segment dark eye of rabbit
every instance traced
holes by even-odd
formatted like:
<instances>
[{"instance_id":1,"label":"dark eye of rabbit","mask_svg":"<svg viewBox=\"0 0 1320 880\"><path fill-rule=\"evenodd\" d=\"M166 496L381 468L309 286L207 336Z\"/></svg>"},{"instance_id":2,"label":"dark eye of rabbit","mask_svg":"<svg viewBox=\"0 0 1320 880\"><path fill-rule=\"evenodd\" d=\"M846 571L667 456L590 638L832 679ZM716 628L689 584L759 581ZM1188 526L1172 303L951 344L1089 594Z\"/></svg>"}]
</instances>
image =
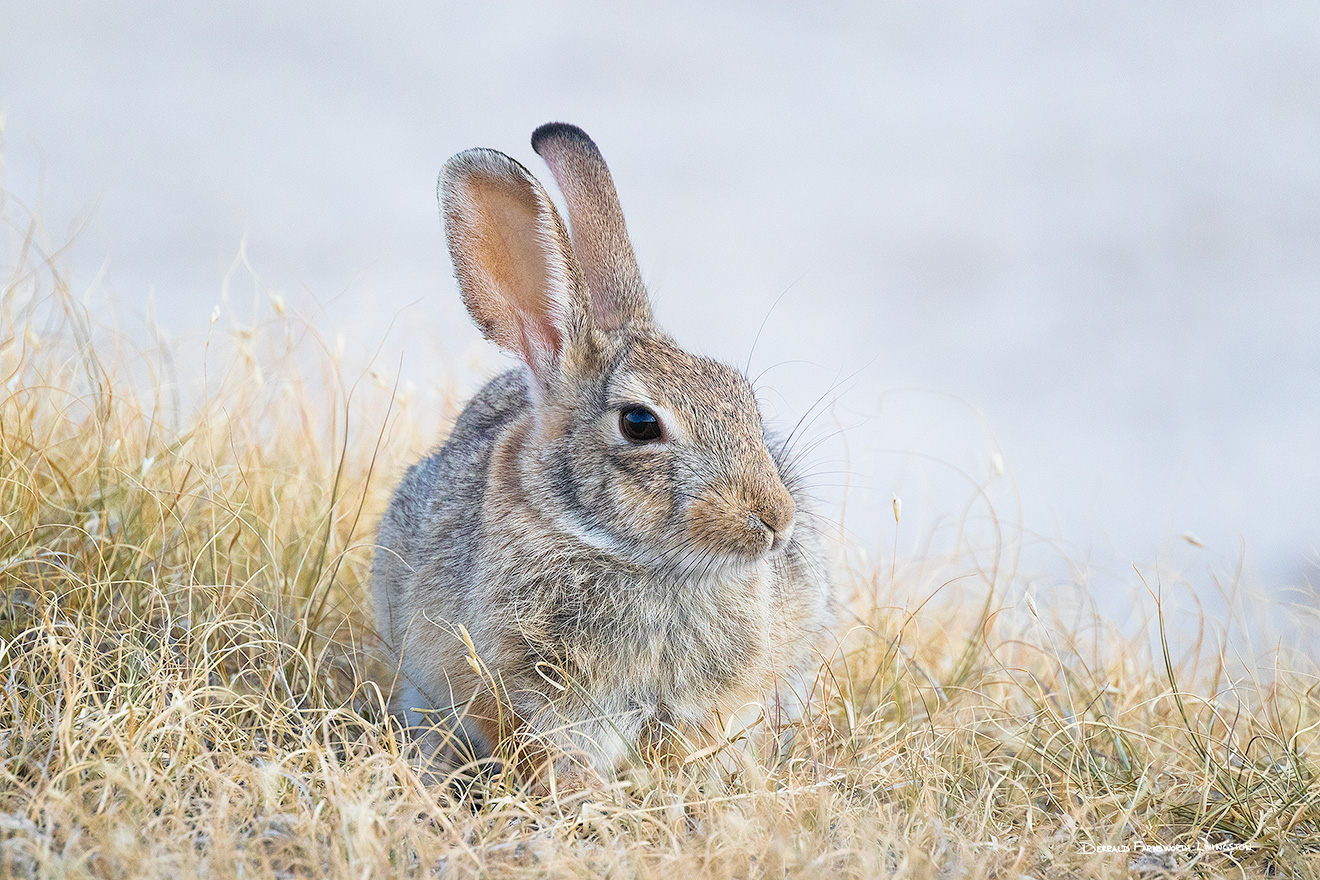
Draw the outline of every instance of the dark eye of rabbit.
<instances>
[{"instance_id":1,"label":"dark eye of rabbit","mask_svg":"<svg viewBox=\"0 0 1320 880\"><path fill-rule=\"evenodd\" d=\"M656 415L647 408L638 406L625 409L620 414L620 430L624 437L632 441L640 443L652 442L661 439L662 433L660 422Z\"/></svg>"}]
</instances>

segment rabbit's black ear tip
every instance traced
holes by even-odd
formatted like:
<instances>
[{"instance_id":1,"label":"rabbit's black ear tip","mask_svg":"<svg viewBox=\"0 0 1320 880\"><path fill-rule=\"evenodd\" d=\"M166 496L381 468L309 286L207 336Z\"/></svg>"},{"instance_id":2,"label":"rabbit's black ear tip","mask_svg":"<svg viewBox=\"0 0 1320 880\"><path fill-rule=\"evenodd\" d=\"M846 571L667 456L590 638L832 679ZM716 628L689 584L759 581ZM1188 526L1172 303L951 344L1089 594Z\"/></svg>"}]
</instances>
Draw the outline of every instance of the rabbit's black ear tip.
<instances>
[{"instance_id":1,"label":"rabbit's black ear tip","mask_svg":"<svg viewBox=\"0 0 1320 880\"><path fill-rule=\"evenodd\" d=\"M573 142L594 148L595 144L587 134L579 127L568 123L558 122L549 122L538 127L532 134L531 143L533 150L540 154L542 147L551 139Z\"/></svg>"}]
</instances>

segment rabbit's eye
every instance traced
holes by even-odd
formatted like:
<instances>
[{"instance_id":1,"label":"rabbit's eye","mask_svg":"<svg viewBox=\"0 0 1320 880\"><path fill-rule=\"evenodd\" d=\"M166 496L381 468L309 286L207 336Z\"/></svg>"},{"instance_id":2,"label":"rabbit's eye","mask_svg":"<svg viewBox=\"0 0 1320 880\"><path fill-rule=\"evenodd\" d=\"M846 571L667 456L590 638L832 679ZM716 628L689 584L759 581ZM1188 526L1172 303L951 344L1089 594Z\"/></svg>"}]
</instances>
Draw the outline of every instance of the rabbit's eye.
<instances>
[{"instance_id":1,"label":"rabbit's eye","mask_svg":"<svg viewBox=\"0 0 1320 880\"><path fill-rule=\"evenodd\" d=\"M621 411L619 424L622 435L631 441L643 443L656 441L662 439L662 430L658 417L646 407L634 406Z\"/></svg>"}]
</instances>

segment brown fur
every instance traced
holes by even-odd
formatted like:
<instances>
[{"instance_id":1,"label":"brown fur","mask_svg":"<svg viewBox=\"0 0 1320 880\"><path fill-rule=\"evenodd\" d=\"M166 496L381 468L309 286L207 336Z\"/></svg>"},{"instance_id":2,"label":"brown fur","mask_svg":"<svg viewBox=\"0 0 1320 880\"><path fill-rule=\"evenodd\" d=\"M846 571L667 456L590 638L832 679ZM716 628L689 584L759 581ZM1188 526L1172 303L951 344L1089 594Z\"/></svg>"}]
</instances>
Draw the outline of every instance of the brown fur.
<instances>
[{"instance_id":1,"label":"brown fur","mask_svg":"<svg viewBox=\"0 0 1320 880\"><path fill-rule=\"evenodd\" d=\"M698 729L715 713L728 714L809 666L836 613L813 516L783 449L765 433L750 384L733 368L684 352L654 324L625 234L612 183L594 145L578 130L559 125L536 141L566 192L573 228L572 244L549 198L522 165L492 151L469 151L449 161L440 191L455 268L467 305L485 334L523 358L528 368L497 377L471 401L444 447L408 471L381 525L373 582L378 622L403 676L393 706L416 727L436 715L478 752L502 754L530 779L563 772L579 785L588 771L607 773L631 754L675 752L667 731ZM620 435L619 412L640 405L655 411L664 429L661 442L638 444Z\"/></svg>"}]
</instances>

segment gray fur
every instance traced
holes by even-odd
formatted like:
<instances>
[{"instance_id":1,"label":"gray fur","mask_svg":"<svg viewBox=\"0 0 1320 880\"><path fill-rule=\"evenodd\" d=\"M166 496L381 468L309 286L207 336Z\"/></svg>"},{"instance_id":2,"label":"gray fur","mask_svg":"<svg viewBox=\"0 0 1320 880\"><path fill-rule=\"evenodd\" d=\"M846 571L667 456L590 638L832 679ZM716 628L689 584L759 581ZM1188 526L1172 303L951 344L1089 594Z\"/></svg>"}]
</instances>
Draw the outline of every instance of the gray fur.
<instances>
[{"instance_id":1,"label":"gray fur","mask_svg":"<svg viewBox=\"0 0 1320 880\"><path fill-rule=\"evenodd\" d=\"M625 323L651 320L649 300L627 232L622 210L609 170L596 144L581 128L564 123L548 123L536 128L531 139L533 149L545 160L565 198L572 230L572 242L582 264L585 279L592 295L597 323L611 330Z\"/></svg>"},{"instance_id":2,"label":"gray fur","mask_svg":"<svg viewBox=\"0 0 1320 880\"><path fill-rule=\"evenodd\" d=\"M479 755L500 754L533 778L553 769L563 784L584 784L590 769L607 775L626 756L662 743L670 730L698 730L715 713L730 713L814 664L836 614L815 517L781 445L767 438L750 386L742 375L722 364L686 353L637 309L619 326L601 326L585 278L595 268L567 242L562 223L542 188L515 162L471 151L453 159L442 177L442 205L464 299L486 334L523 356L528 367L501 374L478 393L464 410L443 447L407 471L381 524L372 581L379 630L399 668L391 706L415 728L440 720L429 742L440 752L446 731ZM659 414L667 432L663 442L636 445L619 435L618 412L642 404ZM528 279L549 278L554 291L526 290ZM493 239L492 216L513 225ZM530 325L541 343L524 344ZM583 164L569 156L559 170Z\"/></svg>"}]
</instances>

